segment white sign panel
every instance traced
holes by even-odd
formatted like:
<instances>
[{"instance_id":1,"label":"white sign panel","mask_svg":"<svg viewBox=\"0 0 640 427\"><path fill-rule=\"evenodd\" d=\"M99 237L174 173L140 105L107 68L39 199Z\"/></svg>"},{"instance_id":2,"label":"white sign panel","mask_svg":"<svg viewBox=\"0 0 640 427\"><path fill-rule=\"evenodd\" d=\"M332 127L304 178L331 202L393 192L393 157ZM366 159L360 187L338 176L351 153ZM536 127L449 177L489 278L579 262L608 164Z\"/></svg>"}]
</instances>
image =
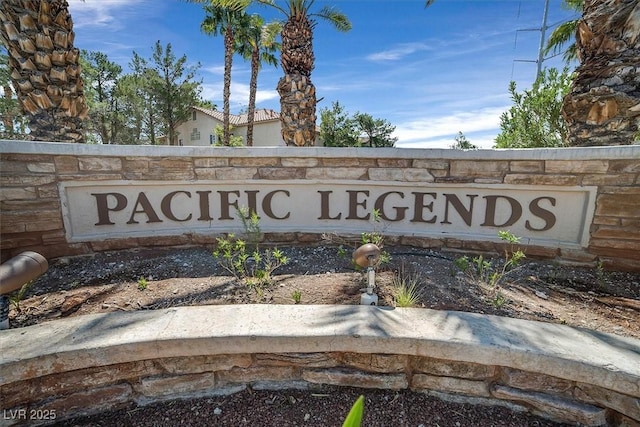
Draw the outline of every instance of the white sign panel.
<instances>
[{"instance_id":1,"label":"white sign panel","mask_svg":"<svg viewBox=\"0 0 640 427\"><path fill-rule=\"evenodd\" d=\"M355 234L371 231L372 211L377 210L381 219L380 229L384 234L439 238L449 237L466 240L497 240L497 230L508 230L523 238L521 243L563 247L585 246L595 206L595 187L570 187L413 183L356 181L248 181L170 182L141 181L77 182L62 183L60 187L67 238L72 242L102 240L111 238L190 234L216 234L242 231L237 209L245 207L258 213L262 232L332 232Z\"/></svg>"}]
</instances>

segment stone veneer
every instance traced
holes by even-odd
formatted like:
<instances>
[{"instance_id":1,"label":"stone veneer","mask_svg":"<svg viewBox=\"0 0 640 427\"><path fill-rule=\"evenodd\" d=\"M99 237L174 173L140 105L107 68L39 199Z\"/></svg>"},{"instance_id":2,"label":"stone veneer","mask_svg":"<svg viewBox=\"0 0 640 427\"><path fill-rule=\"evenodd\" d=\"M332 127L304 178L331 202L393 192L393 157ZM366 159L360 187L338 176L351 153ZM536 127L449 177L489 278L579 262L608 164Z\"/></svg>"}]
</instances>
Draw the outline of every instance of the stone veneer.
<instances>
[{"instance_id":1,"label":"stone veneer","mask_svg":"<svg viewBox=\"0 0 640 427\"><path fill-rule=\"evenodd\" d=\"M215 243L215 236L192 233L173 236L136 237L69 243L66 238L58 183L75 181L156 180L181 182L203 180L258 180L264 182L276 180L347 180L498 185L522 186L529 185L546 186L597 187L595 214L588 230L590 235L586 247L569 249L540 246L526 246L526 255L579 264L593 265L601 261L606 268L640 271L640 146L521 150L490 150L468 151L432 149L304 148L241 148L108 146L10 141L0 141L1 256L3 261L25 250L34 250L49 258L139 247L160 246L209 245ZM500 243L446 238L395 236L390 239L392 243L458 251L500 252ZM312 243L320 241L318 233L267 233L267 239L276 243Z\"/></svg>"},{"instance_id":2,"label":"stone veneer","mask_svg":"<svg viewBox=\"0 0 640 427\"><path fill-rule=\"evenodd\" d=\"M119 408L134 402L142 405L169 399L230 394L250 386L255 389L313 389L321 384L422 392L442 398L487 405L503 405L559 421L589 426L637 426L640 422L640 340L568 326L460 312L363 306L242 305L186 307L163 310L78 316L0 332L0 407L5 415L0 426L47 424L46 416L62 419Z\"/></svg>"}]
</instances>

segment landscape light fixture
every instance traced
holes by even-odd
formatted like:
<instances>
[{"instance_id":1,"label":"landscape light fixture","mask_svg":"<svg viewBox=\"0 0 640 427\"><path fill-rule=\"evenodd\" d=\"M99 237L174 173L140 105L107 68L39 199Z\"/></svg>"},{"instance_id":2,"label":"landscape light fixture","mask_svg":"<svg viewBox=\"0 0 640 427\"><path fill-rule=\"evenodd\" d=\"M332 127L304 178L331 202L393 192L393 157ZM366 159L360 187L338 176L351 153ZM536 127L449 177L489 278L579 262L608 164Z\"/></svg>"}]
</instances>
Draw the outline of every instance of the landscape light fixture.
<instances>
[{"instance_id":1,"label":"landscape light fixture","mask_svg":"<svg viewBox=\"0 0 640 427\"><path fill-rule=\"evenodd\" d=\"M353 253L353 261L359 266L367 269L367 287L360 290L364 291L361 295L360 305L378 305L378 296L373 292L375 285L375 272L374 267L378 262L380 254L380 248L372 243L367 243L356 249Z\"/></svg>"}]
</instances>

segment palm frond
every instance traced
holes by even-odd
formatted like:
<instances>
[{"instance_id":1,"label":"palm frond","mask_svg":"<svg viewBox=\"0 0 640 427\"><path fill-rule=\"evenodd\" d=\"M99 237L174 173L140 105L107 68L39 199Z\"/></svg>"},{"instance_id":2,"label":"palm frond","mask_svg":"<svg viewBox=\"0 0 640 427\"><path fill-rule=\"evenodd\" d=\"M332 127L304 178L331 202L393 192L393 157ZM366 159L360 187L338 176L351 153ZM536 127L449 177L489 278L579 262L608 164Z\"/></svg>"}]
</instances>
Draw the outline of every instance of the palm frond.
<instances>
[{"instance_id":1,"label":"palm frond","mask_svg":"<svg viewBox=\"0 0 640 427\"><path fill-rule=\"evenodd\" d=\"M331 22L337 30L344 32L348 31L353 27L347 16L339 11L334 7L325 6L317 13L310 14L309 16L317 16L321 18L325 19Z\"/></svg>"}]
</instances>

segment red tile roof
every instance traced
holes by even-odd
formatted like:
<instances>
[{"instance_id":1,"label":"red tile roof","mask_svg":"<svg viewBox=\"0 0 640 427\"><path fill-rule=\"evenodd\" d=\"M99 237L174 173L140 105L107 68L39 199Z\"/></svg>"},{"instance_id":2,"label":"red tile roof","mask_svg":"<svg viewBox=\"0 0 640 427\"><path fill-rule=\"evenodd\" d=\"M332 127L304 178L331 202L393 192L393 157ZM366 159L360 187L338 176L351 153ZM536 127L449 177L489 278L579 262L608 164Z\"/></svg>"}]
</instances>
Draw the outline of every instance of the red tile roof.
<instances>
[{"instance_id":1,"label":"red tile roof","mask_svg":"<svg viewBox=\"0 0 640 427\"><path fill-rule=\"evenodd\" d=\"M254 123L270 121L279 120L280 116L278 112L268 109L259 109L255 111L254 118ZM224 115L222 111L208 109L196 106L193 106L194 109L210 116L222 122L224 118ZM240 115L230 114L230 124L234 126L240 126L248 124L248 114L246 113Z\"/></svg>"}]
</instances>

